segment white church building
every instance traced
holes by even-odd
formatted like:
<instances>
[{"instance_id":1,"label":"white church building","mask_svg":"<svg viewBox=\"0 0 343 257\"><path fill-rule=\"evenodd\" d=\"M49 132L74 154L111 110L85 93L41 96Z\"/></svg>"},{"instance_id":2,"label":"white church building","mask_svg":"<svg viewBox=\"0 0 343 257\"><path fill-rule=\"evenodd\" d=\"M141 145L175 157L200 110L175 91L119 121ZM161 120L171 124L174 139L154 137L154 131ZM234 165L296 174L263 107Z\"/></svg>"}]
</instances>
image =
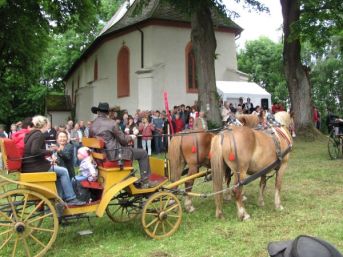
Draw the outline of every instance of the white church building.
<instances>
[{"instance_id":1,"label":"white church building","mask_svg":"<svg viewBox=\"0 0 343 257\"><path fill-rule=\"evenodd\" d=\"M136 109L149 110L164 109L163 91L168 93L169 106L184 104L192 106L198 97L195 76L195 65L190 36L191 32L190 18L169 5L166 1L152 0L141 10L137 10L139 1L131 0L129 6L127 0L123 5L106 25L101 33L73 65L65 76L65 94L70 96L72 105L75 109L76 120L87 120L92 119L93 115L90 110L91 106L97 106L99 102L107 102L112 106L118 106L122 109L127 109L130 113L134 113ZM247 76L237 70L236 48L235 41L243 29L229 19L213 12L214 29L217 42L216 58L215 63L216 77L217 81L247 81Z\"/></svg>"}]
</instances>

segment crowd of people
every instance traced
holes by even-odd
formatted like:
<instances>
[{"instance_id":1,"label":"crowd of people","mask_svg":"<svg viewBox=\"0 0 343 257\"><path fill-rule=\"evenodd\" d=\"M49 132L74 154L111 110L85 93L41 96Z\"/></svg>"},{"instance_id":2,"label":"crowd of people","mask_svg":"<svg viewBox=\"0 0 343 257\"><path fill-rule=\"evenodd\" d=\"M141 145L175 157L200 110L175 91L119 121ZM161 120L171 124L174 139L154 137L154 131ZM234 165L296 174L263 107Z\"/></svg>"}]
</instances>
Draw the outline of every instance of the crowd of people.
<instances>
[{"instance_id":1,"label":"crowd of people","mask_svg":"<svg viewBox=\"0 0 343 257\"><path fill-rule=\"evenodd\" d=\"M0 126L0 137L8 137L14 141L23 159L21 172L54 171L57 175L57 187L59 195L69 204L74 205L85 204L77 198L75 183L85 180L96 181L98 176L96 165L90 154L90 149L82 146L82 138L98 136L104 139L108 160L115 160L121 159L128 160L138 160L141 175L137 185L144 187L150 187L149 181L150 169L148 158L153 152L159 154L167 151L169 135L185 130L200 129L207 130L208 126L204 111L198 111L196 107L182 105L173 107L168 118L165 111L145 111L137 110L134 114L130 114L126 111L121 111L114 109L110 109L108 103L99 103L98 107L92 107L91 111L98 116L92 121L81 121L75 122L71 119L65 124L53 126L46 117L37 115L32 118L27 118L20 122L11 125L11 129L8 134ZM249 98L245 103L241 97L238 104L235 108L232 103L224 102L222 108L222 119L225 124L230 115L249 114L258 114L263 110L258 106L254 107ZM282 110L280 106L273 108L272 111ZM75 168L79 171L76 175Z\"/></svg>"}]
</instances>

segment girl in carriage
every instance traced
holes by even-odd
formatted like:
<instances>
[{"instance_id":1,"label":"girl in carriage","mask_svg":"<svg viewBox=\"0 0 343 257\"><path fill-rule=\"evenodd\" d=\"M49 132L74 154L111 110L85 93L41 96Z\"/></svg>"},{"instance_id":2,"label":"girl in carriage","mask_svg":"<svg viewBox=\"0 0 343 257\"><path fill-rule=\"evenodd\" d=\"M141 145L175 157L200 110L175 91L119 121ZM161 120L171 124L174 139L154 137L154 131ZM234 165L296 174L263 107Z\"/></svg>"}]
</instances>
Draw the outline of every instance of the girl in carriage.
<instances>
[{"instance_id":1,"label":"girl in carriage","mask_svg":"<svg viewBox=\"0 0 343 257\"><path fill-rule=\"evenodd\" d=\"M78 181L88 180L89 181L97 181L98 176L98 172L96 168L96 165L91 155L91 150L87 147L82 147L78 149L78 153L77 156L80 161L81 161L79 170L80 174L74 177Z\"/></svg>"}]
</instances>

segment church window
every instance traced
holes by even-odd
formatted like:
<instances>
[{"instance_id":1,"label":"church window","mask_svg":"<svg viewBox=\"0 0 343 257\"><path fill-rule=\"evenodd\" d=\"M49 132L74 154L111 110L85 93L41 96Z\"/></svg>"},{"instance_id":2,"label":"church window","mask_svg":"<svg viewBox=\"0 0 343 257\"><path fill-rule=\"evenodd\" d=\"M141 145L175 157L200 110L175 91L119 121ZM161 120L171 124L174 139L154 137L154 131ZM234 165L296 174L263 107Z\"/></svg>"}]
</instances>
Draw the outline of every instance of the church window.
<instances>
[{"instance_id":1,"label":"church window","mask_svg":"<svg viewBox=\"0 0 343 257\"><path fill-rule=\"evenodd\" d=\"M194 55L191 42L187 44L186 51L186 78L187 88L187 92L192 93L196 93L198 92L198 88L196 74L195 58Z\"/></svg>"},{"instance_id":2,"label":"church window","mask_svg":"<svg viewBox=\"0 0 343 257\"><path fill-rule=\"evenodd\" d=\"M99 60L95 59L94 66L94 74L93 79L94 81L98 80L98 61Z\"/></svg>"},{"instance_id":3,"label":"church window","mask_svg":"<svg viewBox=\"0 0 343 257\"><path fill-rule=\"evenodd\" d=\"M130 77L129 79L130 73L129 67L130 55L129 48L125 46L123 46L120 50L118 55L117 62L117 97L126 97L130 95Z\"/></svg>"}]
</instances>

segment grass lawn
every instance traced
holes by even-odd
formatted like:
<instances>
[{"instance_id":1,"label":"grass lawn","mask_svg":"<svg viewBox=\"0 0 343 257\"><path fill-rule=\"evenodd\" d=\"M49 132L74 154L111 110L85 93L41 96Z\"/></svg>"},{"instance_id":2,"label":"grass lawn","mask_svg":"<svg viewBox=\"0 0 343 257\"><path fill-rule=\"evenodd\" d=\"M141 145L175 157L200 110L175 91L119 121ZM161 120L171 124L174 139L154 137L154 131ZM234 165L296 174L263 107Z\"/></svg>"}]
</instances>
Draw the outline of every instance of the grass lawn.
<instances>
[{"instance_id":1,"label":"grass lawn","mask_svg":"<svg viewBox=\"0 0 343 257\"><path fill-rule=\"evenodd\" d=\"M194 198L195 212L191 214L183 213L183 219L180 228L172 237L159 241L148 238L141 227L140 219L125 223L112 223L108 217L98 218L91 218L91 227L86 220L81 220L76 224L66 227L61 227L56 241L48 252L47 256L65 257L70 256L109 256L145 256L149 257L196 256L207 257L211 256L258 257L268 257L266 249L268 242L288 239L292 239L301 234L305 234L319 237L330 242L343 252L343 160L329 160L327 149L327 137L320 141L312 142L295 141L289 164L284 180L281 196L282 204L286 208L282 211L274 211L274 178L268 181L265 197L265 207L261 208L257 205L258 187L259 181L255 181L244 188L248 199L245 203L246 208L252 219L246 223L237 220L235 202L225 202L224 207L225 220L219 220L215 218L215 207L213 198L204 199L200 198ZM204 179L198 179L194 191L199 192L211 192L212 182L202 183ZM94 234L86 236L78 236L77 231L91 229Z\"/></svg>"}]
</instances>

